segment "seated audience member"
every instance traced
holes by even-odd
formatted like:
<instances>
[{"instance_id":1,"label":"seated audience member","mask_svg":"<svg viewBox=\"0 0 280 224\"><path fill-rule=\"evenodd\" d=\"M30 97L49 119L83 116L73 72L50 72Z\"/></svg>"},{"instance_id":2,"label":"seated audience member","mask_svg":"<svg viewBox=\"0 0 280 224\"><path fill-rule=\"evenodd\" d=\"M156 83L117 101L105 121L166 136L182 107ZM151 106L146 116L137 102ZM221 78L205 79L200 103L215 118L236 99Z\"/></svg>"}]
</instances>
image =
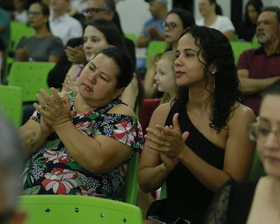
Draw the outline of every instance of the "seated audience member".
<instances>
[{"instance_id":1,"label":"seated audience member","mask_svg":"<svg viewBox=\"0 0 280 224\"><path fill-rule=\"evenodd\" d=\"M24 194L57 194L80 195L106 198L116 200L122 200L123 182L129 160L134 152L141 150L142 146L142 129L133 111L122 102L119 98L133 78L133 66L130 58L122 49L115 47L109 47L99 52L84 68L78 80L79 91L64 93L62 99L55 89L51 88L53 96L49 96L45 90L41 89L42 97L38 94L36 96L40 105L34 104L36 111L30 120L19 129L25 144L25 149L28 159L22 177L22 186Z\"/></svg>"},{"instance_id":2,"label":"seated audience member","mask_svg":"<svg viewBox=\"0 0 280 224\"><path fill-rule=\"evenodd\" d=\"M271 84L280 78L280 7L275 6L265 8L259 16L257 22L256 34L258 43L261 44L261 48L247 50L241 54L237 64L238 75L242 86L243 93L246 97L246 105L251 108L252 108L256 116L258 116L261 98L261 94L264 89Z\"/></svg>"},{"instance_id":3,"label":"seated audience member","mask_svg":"<svg viewBox=\"0 0 280 224\"><path fill-rule=\"evenodd\" d=\"M177 49L178 41L182 33L188 28L194 25L195 25L195 20L191 12L188 11L188 10L176 8L169 11L165 22L161 23L165 31L165 41L171 46L166 50L175 50ZM146 72L144 81L145 97L146 98L154 98L157 94L158 92L156 86L154 85L154 81L155 69L156 63L160 55L157 55L153 58L152 58L151 62Z\"/></svg>"},{"instance_id":4,"label":"seated audience member","mask_svg":"<svg viewBox=\"0 0 280 224\"><path fill-rule=\"evenodd\" d=\"M50 6L53 11L53 16L49 18L50 27L53 34L58 37L62 40L64 46L66 46L68 40L73 39L71 38L81 37L82 33L82 28L83 30L81 23L76 19L70 16L67 12L69 7L70 1L71 0L50 0Z\"/></svg>"},{"instance_id":5,"label":"seated audience member","mask_svg":"<svg viewBox=\"0 0 280 224\"><path fill-rule=\"evenodd\" d=\"M65 52L62 57L55 66L49 73L47 82L50 87L61 88L66 75L68 71L72 65L72 63L77 64L81 64L85 63L85 59L83 50L82 45L83 40L82 35L78 38L74 38L69 40L66 47ZM88 22L93 19L98 18L103 18L108 20L113 21L114 17L116 13L116 6L114 0L88 0L87 7L84 11L86 22ZM123 37L124 43L129 54L132 60L134 65L136 64L135 47L133 41L132 41L125 37Z\"/></svg>"},{"instance_id":6,"label":"seated audience member","mask_svg":"<svg viewBox=\"0 0 280 224\"><path fill-rule=\"evenodd\" d=\"M94 50L94 49L110 45L118 47L126 51L124 44L123 39L118 29L113 22L102 18L98 18L92 20L86 24L84 31L83 37L84 41L83 48L85 55L86 61L89 62L92 58L98 51ZM134 110L138 104L139 107L141 102L138 101L138 97L140 90L139 91L138 80L136 74L134 74L132 81L128 86L125 91L121 97L122 101L127 104ZM66 78L64 82L62 91L66 91L67 92L73 90L77 90L77 86L75 82L79 76L84 65L82 63L78 65L73 65L70 69Z\"/></svg>"},{"instance_id":7,"label":"seated audience member","mask_svg":"<svg viewBox=\"0 0 280 224\"><path fill-rule=\"evenodd\" d=\"M144 0L150 4L149 10L152 16L153 17L147 20L146 20L141 31L140 35L138 36L137 43L137 47L140 48L147 47L150 41L164 40L164 31L161 24L165 21L167 14L167 0Z\"/></svg>"},{"instance_id":8,"label":"seated audience member","mask_svg":"<svg viewBox=\"0 0 280 224\"><path fill-rule=\"evenodd\" d=\"M231 21L228 17L224 16L222 16L222 12L221 7L217 4L216 0L200 0L199 3L199 11L202 17L201 19L196 20L196 24L200 26L206 26L212 28L214 28L222 32L227 37L230 42L231 40L232 42L235 29Z\"/></svg>"},{"instance_id":9,"label":"seated audience member","mask_svg":"<svg viewBox=\"0 0 280 224\"><path fill-rule=\"evenodd\" d=\"M157 63L156 68L156 74L154 78L155 80L155 84L157 85L158 91L163 92L164 92L164 94L161 101L161 104L171 102L177 95L178 85L177 87L176 80L176 76L174 68L174 62L176 58L175 55L175 51L167 51L160 57Z\"/></svg>"},{"instance_id":10,"label":"seated audience member","mask_svg":"<svg viewBox=\"0 0 280 224\"><path fill-rule=\"evenodd\" d=\"M262 10L263 4L261 0L249 0L245 8L245 19L241 24L237 30L237 33L239 40L243 40L249 42L251 42L253 38L256 33L257 21L257 19Z\"/></svg>"},{"instance_id":11,"label":"seated audience member","mask_svg":"<svg viewBox=\"0 0 280 224\"><path fill-rule=\"evenodd\" d=\"M30 6L28 13L28 17L30 26L34 28L36 33L31 37L23 37L18 44L17 49L15 55L15 61L34 61L53 62L57 62L61 56L63 52L63 48L62 41L57 37L53 36L49 26L48 20L49 14L49 6L43 3L37 2Z\"/></svg>"},{"instance_id":12,"label":"seated audience member","mask_svg":"<svg viewBox=\"0 0 280 224\"><path fill-rule=\"evenodd\" d=\"M7 49L9 40L10 38L10 21L11 21L9 13L7 11L0 7L0 36L3 40L5 44L5 49Z\"/></svg>"},{"instance_id":13,"label":"seated audience member","mask_svg":"<svg viewBox=\"0 0 280 224\"><path fill-rule=\"evenodd\" d=\"M13 13L13 20L25 23L29 22L28 21L28 17L27 10L25 10L25 0L13 0L14 9L15 9Z\"/></svg>"},{"instance_id":14,"label":"seated audience member","mask_svg":"<svg viewBox=\"0 0 280 224\"><path fill-rule=\"evenodd\" d=\"M12 224L23 224L26 216L24 212L17 210L18 192L18 184L21 173L23 169L24 159L22 144L18 134L12 124L8 122L6 118L1 114L0 117L0 127L1 125L0 140L1 144L0 145L0 219L1 223Z\"/></svg>"},{"instance_id":15,"label":"seated audience member","mask_svg":"<svg viewBox=\"0 0 280 224\"><path fill-rule=\"evenodd\" d=\"M250 138L255 141L258 141L258 148L261 161L267 174L268 175L254 181L246 181L238 182L234 180L228 181L218 192L214 198L209 208L204 224L211 224L250 223L269 223L273 224L280 223L280 218L279 214L280 208L280 190L280 137L279 133L280 113L280 79L267 88L263 93L260 108L260 112L257 123L251 124L248 129Z\"/></svg>"},{"instance_id":16,"label":"seated audience member","mask_svg":"<svg viewBox=\"0 0 280 224\"><path fill-rule=\"evenodd\" d=\"M192 26L184 32L179 40L176 52L175 68L176 74L176 82L179 87L179 92L175 102L160 105L153 113L145 138L145 144L140 163L138 175L139 185L143 192L155 191L166 182L167 192L167 199L155 201L149 209L147 216L157 215L163 222L172 223L180 217L193 223L202 223L208 206L215 192L229 179L242 180L247 178L251 165L256 144L247 137L247 125L255 121L256 119L251 109L239 103L240 97L239 83L232 50L228 39L218 30L202 26Z\"/></svg>"}]
</instances>

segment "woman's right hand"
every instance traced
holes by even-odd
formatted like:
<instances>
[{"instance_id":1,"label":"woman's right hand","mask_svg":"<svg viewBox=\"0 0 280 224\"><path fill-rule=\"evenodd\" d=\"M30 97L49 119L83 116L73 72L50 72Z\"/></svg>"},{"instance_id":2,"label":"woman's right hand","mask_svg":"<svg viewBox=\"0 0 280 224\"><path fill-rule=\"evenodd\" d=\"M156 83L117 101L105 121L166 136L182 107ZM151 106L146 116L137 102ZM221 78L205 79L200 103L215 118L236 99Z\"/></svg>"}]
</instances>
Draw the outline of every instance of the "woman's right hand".
<instances>
[{"instance_id":1,"label":"woman's right hand","mask_svg":"<svg viewBox=\"0 0 280 224\"><path fill-rule=\"evenodd\" d=\"M15 54L16 54L16 61L28 61L29 59L29 50L26 48L21 48L17 49L17 50Z\"/></svg>"}]
</instances>

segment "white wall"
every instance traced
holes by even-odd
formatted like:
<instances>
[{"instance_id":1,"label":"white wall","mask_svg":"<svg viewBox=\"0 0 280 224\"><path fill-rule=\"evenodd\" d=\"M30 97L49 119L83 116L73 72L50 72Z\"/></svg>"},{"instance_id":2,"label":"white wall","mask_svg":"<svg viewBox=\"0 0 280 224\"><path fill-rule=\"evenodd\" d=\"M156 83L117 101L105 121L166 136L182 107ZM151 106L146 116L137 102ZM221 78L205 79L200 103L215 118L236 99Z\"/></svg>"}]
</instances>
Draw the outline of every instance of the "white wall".
<instances>
[{"instance_id":1,"label":"white wall","mask_svg":"<svg viewBox=\"0 0 280 224\"><path fill-rule=\"evenodd\" d=\"M144 23L147 19L151 17L151 15L148 9L149 8L149 4L143 0L122 0L124 1L119 1L117 4L117 10L120 16L122 27L124 32L127 33L134 33L138 35L140 32ZM171 0L168 0L168 10L172 9L171 8Z\"/></svg>"}]
</instances>

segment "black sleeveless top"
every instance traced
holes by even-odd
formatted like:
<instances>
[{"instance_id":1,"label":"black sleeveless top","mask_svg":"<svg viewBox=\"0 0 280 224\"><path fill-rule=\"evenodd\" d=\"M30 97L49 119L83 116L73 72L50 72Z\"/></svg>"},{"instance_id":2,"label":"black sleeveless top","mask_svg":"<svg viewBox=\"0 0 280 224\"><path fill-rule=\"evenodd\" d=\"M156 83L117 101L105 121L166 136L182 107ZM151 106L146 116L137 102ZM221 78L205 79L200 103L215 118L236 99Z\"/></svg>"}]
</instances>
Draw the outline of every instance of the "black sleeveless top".
<instances>
[{"instance_id":1,"label":"black sleeveless top","mask_svg":"<svg viewBox=\"0 0 280 224\"><path fill-rule=\"evenodd\" d=\"M209 190L200 183L196 178L183 164L179 162L175 169L171 172L166 181L167 187L167 198L163 200L158 216L166 222L174 222L179 217L192 221L195 223L202 223L208 207L214 195L214 193ZM177 112L179 112L179 121L182 133L189 130L190 134L185 144L201 158L213 166L219 169L223 169L224 156L225 150L215 145L211 142L203 135L200 133L192 123L186 111L176 111L176 102L175 102L166 120L166 125L172 125L172 121L173 115Z\"/></svg>"}]
</instances>

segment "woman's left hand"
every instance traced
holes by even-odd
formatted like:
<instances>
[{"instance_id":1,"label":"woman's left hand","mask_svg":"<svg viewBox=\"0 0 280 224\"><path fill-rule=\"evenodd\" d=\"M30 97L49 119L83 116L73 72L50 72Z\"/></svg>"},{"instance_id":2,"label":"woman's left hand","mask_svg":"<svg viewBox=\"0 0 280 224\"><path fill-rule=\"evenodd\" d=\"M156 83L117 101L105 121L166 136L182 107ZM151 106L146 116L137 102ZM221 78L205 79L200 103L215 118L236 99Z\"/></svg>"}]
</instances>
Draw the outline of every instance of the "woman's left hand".
<instances>
[{"instance_id":1,"label":"woman's left hand","mask_svg":"<svg viewBox=\"0 0 280 224\"><path fill-rule=\"evenodd\" d=\"M66 93L64 94L63 99L54 88L51 88L51 92L54 94L51 96L43 89L40 90L42 96L38 94L36 94L36 98L37 98L40 105L40 106L36 103L34 103L34 107L40 112L41 116L43 116L46 123L47 124L54 129L56 127L69 121L72 115L70 111L70 102L68 97Z\"/></svg>"},{"instance_id":2,"label":"woman's left hand","mask_svg":"<svg viewBox=\"0 0 280 224\"><path fill-rule=\"evenodd\" d=\"M147 133L144 138L150 141L150 143L146 143L146 146L153 150L158 151L156 152L162 153L168 156L168 157L172 157L179 158L181 154L186 147L185 142L189 135L187 131L182 134L178 120L179 113L175 113L173 117L173 126L172 128L168 127L164 127L160 125L156 125L156 129L159 131L154 130L150 128L147 128Z\"/></svg>"}]
</instances>

